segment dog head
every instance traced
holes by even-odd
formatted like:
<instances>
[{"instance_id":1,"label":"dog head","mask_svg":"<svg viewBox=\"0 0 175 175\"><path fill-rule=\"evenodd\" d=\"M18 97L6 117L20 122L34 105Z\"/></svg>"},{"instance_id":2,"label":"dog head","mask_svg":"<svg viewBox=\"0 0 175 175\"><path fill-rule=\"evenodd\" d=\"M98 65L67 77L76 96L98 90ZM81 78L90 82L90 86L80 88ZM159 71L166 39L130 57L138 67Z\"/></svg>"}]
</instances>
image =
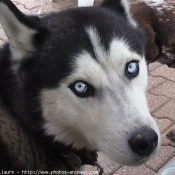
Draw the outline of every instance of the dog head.
<instances>
[{"instance_id":1,"label":"dog head","mask_svg":"<svg viewBox=\"0 0 175 175\"><path fill-rule=\"evenodd\" d=\"M9 40L9 45L12 57L16 64L24 86L26 101L26 107L30 116L28 123L29 127L35 130L43 129L45 135L53 136L55 141L68 145L78 149L96 150L101 151L118 163L129 165L134 165L142 163L158 151L160 143L160 138L159 131L155 123L148 110L145 94L147 83L147 69L144 57L143 37L135 22L132 18L129 12L129 6L126 0L107 0L97 7L91 7L75 8L55 13L39 18L35 16L27 16L23 14L8 0L0 0L0 20Z\"/></svg>"}]
</instances>

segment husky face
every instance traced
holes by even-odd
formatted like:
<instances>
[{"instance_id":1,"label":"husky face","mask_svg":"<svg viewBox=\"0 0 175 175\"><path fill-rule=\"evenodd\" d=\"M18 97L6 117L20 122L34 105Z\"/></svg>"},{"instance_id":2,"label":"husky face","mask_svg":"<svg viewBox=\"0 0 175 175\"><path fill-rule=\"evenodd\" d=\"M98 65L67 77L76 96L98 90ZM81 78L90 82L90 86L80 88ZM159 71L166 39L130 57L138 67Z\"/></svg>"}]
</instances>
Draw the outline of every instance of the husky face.
<instances>
[{"instance_id":1,"label":"husky face","mask_svg":"<svg viewBox=\"0 0 175 175\"><path fill-rule=\"evenodd\" d=\"M26 92L26 107L31 115L29 126L33 129L39 126L44 130L44 134L54 137L54 140L78 149L96 150L101 151L118 163L129 165L135 165L144 162L158 151L160 143L160 135L157 127L148 110L145 94L147 83L147 69L144 57L143 37L129 13L128 3L125 1L106 0L98 7L79 8L71 9L57 13L51 14L41 18L31 16L29 17L19 12L13 4L6 0L0 2L0 19L3 27L8 37L12 58L17 62L18 70Z\"/></svg>"}]
</instances>

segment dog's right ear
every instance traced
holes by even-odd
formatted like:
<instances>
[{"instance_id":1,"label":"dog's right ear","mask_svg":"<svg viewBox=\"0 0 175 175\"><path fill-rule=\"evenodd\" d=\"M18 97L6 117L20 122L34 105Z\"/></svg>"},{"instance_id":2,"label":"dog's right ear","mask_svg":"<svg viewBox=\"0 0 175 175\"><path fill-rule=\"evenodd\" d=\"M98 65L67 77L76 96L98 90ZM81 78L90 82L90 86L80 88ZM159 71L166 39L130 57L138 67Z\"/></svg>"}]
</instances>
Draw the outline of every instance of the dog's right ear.
<instances>
[{"instance_id":1,"label":"dog's right ear","mask_svg":"<svg viewBox=\"0 0 175 175\"><path fill-rule=\"evenodd\" d=\"M36 47L35 46L35 42L39 42L44 36L43 31L44 29L41 24L39 17L35 16L28 16L24 14L20 11L17 8L10 0L0 0L0 21L5 32L8 38L13 59L17 61L21 61L33 55L35 51Z\"/></svg>"},{"instance_id":2,"label":"dog's right ear","mask_svg":"<svg viewBox=\"0 0 175 175\"><path fill-rule=\"evenodd\" d=\"M123 15L127 18L129 22L134 28L137 27L137 23L135 21L132 17L132 16L130 12L130 6L128 0L104 0L101 5L101 7L108 8L110 10L112 10Z\"/></svg>"}]
</instances>

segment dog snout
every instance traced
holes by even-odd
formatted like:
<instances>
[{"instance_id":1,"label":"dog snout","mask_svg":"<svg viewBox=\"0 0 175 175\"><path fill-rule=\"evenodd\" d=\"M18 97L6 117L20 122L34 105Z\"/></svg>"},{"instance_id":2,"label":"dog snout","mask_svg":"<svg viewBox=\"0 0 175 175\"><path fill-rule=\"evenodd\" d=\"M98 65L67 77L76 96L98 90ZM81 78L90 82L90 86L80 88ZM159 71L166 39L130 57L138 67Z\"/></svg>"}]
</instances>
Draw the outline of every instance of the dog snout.
<instances>
[{"instance_id":1,"label":"dog snout","mask_svg":"<svg viewBox=\"0 0 175 175\"><path fill-rule=\"evenodd\" d=\"M154 151L158 144L158 136L157 134L153 129L149 128L141 128L141 129L134 133L130 139L128 141L130 147L133 152L140 156L148 156Z\"/></svg>"}]
</instances>

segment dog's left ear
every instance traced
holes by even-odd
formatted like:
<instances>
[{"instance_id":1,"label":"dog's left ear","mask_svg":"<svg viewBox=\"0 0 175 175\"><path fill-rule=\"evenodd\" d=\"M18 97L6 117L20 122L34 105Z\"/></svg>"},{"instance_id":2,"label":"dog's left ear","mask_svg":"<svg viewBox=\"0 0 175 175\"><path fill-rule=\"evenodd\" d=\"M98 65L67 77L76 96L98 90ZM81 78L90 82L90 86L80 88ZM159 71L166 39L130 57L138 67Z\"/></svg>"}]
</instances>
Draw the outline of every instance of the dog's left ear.
<instances>
[{"instance_id":1,"label":"dog's left ear","mask_svg":"<svg viewBox=\"0 0 175 175\"><path fill-rule=\"evenodd\" d=\"M134 28L137 27L137 23L135 21L132 17L131 13L130 12L130 5L128 1L129 0L104 0L101 5L101 7L103 7L108 8L108 9L121 14L122 15L123 15L127 18L130 23Z\"/></svg>"},{"instance_id":2,"label":"dog's left ear","mask_svg":"<svg viewBox=\"0 0 175 175\"><path fill-rule=\"evenodd\" d=\"M38 41L44 37L45 36L41 36L42 30L41 23L39 17L35 16L28 16L24 14L20 11L17 8L10 0L0 0L0 21L5 32L8 38L13 59L16 61L20 61L33 55L35 51L36 47L35 46L35 42L40 42Z\"/></svg>"}]
</instances>

